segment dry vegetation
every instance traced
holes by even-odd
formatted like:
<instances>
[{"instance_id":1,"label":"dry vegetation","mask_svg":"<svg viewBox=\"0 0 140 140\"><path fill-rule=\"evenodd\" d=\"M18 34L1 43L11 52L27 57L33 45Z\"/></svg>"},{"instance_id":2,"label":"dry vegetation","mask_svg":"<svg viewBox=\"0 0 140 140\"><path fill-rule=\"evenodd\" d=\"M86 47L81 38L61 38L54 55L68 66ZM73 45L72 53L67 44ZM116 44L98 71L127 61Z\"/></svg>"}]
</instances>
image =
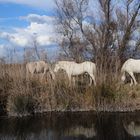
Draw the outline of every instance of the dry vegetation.
<instances>
[{"instance_id":1,"label":"dry vegetation","mask_svg":"<svg viewBox=\"0 0 140 140\"><path fill-rule=\"evenodd\" d=\"M99 111L130 111L139 109L140 105L139 103L140 97L140 86L132 87L128 85L124 85L120 84L120 81L118 77L113 75L109 75L111 76L107 84L105 81L101 81L101 79L104 79L103 75L99 75L99 78L97 78L97 86L92 85L90 88L88 85L89 79L88 75L82 76L82 75L76 78L76 86L69 86L66 74L63 71L56 75L56 80L52 81L48 75L46 75L47 83L46 80L42 81L40 80L39 76L35 76L32 80L31 78L26 80L25 64L0 64L1 71L0 76L0 108L1 114L6 113L9 115L26 115L33 114L38 112L57 111L86 111L90 110Z\"/></svg>"},{"instance_id":2,"label":"dry vegetation","mask_svg":"<svg viewBox=\"0 0 140 140\"><path fill-rule=\"evenodd\" d=\"M68 82L67 78L63 72L61 74L57 75L55 81L51 80L47 74L46 77L43 82L39 80L39 76L36 76L32 79L26 79L25 64L0 64L0 113L6 112L10 115L25 115L38 112L51 111L76 111L85 110L108 111L125 111L136 110L140 108L140 86L131 87L127 84L123 85L120 82L120 69L123 63L127 58L139 56L140 39L139 36L134 38L136 32L140 26L140 4L139 0L124 0L121 2L110 0L96 0L98 7L97 9L91 8L91 0L55 0L56 4L57 18L57 23L58 27L55 31L62 37L58 38L58 43L61 48L60 60L73 60L77 62L88 60L95 62L97 66L97 76L96 78L97 84L96 88L94 85L90 87L88 85L88 76L81 76L77 77L76 86L68 86ZM37 45L35 40L33 48L34 48L33 58L41 59L40 53L38 51ZM136 46L131 46L128 42L135 38ZM25 56L25 60L29 61L30 51ZM91 20L85 24L86 19ZM44 58L46 58L45 54Z\"/></svg>"}]
</instances>

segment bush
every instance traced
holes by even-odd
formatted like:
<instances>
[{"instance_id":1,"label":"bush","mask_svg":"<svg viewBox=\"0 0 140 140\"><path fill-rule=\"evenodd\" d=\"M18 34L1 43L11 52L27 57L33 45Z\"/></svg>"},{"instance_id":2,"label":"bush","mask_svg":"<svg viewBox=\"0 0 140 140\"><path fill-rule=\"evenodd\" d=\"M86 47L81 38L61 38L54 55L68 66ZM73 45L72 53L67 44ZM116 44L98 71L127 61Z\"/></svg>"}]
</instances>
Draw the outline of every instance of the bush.
<instances>
[{"instance_id":1,"label":"bush","mask_svg":"<svg viewBox=\"0 0 140 140\"><path fill-rule=\"evenodd\" d=\"M36 100L30 95L26 95L22 94L24 95L18 95L10 96L8 99L7 108L8 114L13 115L17 114L18 115L27 115L33 113L34 113L36 106Z\"/></svg>"}]
</instances>

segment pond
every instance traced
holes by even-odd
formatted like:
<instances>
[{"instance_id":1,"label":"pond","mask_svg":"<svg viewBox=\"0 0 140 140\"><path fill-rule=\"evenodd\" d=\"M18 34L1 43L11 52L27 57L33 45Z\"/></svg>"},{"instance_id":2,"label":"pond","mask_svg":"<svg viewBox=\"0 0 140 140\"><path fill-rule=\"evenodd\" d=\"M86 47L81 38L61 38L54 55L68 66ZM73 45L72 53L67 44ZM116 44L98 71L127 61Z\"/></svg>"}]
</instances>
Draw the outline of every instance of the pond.
<instances>
[{"instance_id":1,"label":"pond","mask_svg":"<svg viewBox=\"0 0 140 140\"><path fill-rule=\"evenodd\" d=\"M140 140L140 114L139 112L129 113L105 113L83 112L78 112L72 113L69 112L65 113L54 113L42 114L44 115L39 114L34 116L18 118L16 117L0 117L0 140Z\"/></svg>"}]
</instances>

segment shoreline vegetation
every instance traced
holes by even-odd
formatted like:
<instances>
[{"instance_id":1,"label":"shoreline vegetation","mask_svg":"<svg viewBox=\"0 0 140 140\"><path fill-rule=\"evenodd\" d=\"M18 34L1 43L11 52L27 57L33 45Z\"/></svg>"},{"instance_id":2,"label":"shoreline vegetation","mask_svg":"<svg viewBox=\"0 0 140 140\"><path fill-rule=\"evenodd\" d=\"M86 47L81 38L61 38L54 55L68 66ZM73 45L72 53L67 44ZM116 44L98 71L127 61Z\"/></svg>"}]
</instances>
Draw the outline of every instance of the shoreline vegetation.
<instances>
[{"instance_id":1,"label":"shoreline vegetation","mask_svg":"<svg viewBox=\"0 0 140 140\"><path fill-rule=\"evenodd\" d=\"M49 18L44 15L35 16L35 20L38 17L43 19L42 25L47 25L47 18L54 28L55 34L51 33L52 37L48 38L49 44L46 42L48 45L39 44L38 40L40 36L40 32L36 31L32 31L37 35L33 36L31 35L27 40L27 45L23 45L25 49L23 53L23 62L29 62L37 60L45 60L47 63L49 54L44 47L57 45L59 47L59 51L56 60L62 60L73 61L80 63L89 60L95 63L97 68L96 83L97 86L88 86L89 82L89 75L80 75L75 77L76 81L76 86L69 86L68 82L68 78L64 72L59 72L56 76L56 80L51 80L49 73L45 75L45 79L41 80L39 75L35 75L31 78L26 76L25 64L1 64L2 63L10 63L14 62L14 54L17 58L18 63L18 56L16 53L15 48L7 50L7 53L4 58L0 58L1 63L0 64L0 115L4 113L10 116L20 116L33 114L38 112L57 111L81 111L79 110L88 111L86 110L95 111L121 111L119 112L128 111L140 110L140 84L130 87L129 74L127 76L125 85L121 83L121 68L125 61L131 58L140 59L140 21L139 23L140 15L140 4L139 0L126 0L122 1L104 0L99 0L92 2L88 0L55 0L54 15L51 15ZM15 35L14 39L19 41ZM12 42L10 46L16 44ZM51 64L53 70L53 64ZM9 32L7 37L9 37ZM45 31L44 29L43 36Z\"/></svg>"},{"instance_id":2,"label":"shoreline vegetation","mask_svg":"<svg viewBox=\"0 0 140 140\"><path fill-rule=\"evenodd\" d=\"M68 78L64 72L60 72L59 74L56 74L56 80L51 80L49 73L46 74L44 80L40 80L40 74L35 74L33 78L30 77L26 80L26 75L25 64L1 64L0 67L1 68L0 75L0 115L4 114L10 116L24 116L37 113L52 112L64 112L71 111L69 112L84 111L91 111L100 112L104 111L111 112L124 112L135 111L140 110L140 96L139 92L140 90L140 86L138 85L130 87L130 84L124 84L120 83L120 76L115 74L110 74L110 78L105 78L109 80L102 80L105 79L103 76L98 74L97 81L97 86L91 85L93 86L88 86L89 82L89 78L88 75L81 75L76 77L76 86L69 86L68 82Z\"/></svg>"}]
</instances>

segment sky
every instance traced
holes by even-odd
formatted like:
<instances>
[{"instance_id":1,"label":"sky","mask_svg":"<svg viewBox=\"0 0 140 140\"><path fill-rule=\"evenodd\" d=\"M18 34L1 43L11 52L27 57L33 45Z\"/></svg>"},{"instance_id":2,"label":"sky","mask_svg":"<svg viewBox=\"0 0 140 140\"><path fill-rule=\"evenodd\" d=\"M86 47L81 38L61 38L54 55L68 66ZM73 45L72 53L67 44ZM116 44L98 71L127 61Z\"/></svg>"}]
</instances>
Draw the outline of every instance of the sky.
<instances>
[{"instance_id":1,"label":"sky","mask_svg":"<svg viewBox=\"0 0 140 140\"><path fill-rule=\"evenodd\" d=\"M11 55L11 50L15 50L13 51L16 52L15 59L17 61L22 58L24 49L33 47L33 43L35 38L38 44L38 47L43 48L47 51L47 54L50 60L51 59L56 58L59 52L58 47L56 40L60 40L60 36L59 38L57 33L56 35L55 28L56 24L54 24L56 20L55 13L55 7L54 0L0 0L0 58L4 57L5 58L9 58L7 57ZM89 3L91 10L90 8L91 12L92 10L96 11L94 17L98 17L98 9L97 11L98 4L94 1L89 1L93 3ZM86 21L85 25L88 22ZM98 21L97 18L96 21ZM122 0L117 0L120 1Z\"/></svg>"},{"instance_id":2,"label":"sky","mask_svg":"<svg viewBox=\"0 0 140 140\"><path fill-rule=\"evenodd\" d=\"M21 55L24 48L29 48L33 46L33 40L36 39L39 47L43 48L43 47L47 49L49 58L54 57L54 55L58 52L53 48L57 48L54 37L55 36L54 23L55 19L54 4L53 0L0 0L0 58L3 57L7 57L8 53L13 49L17 51L17 55ZM56 52L53 51L55 50Z\"/></svg>"}]
</instances>

